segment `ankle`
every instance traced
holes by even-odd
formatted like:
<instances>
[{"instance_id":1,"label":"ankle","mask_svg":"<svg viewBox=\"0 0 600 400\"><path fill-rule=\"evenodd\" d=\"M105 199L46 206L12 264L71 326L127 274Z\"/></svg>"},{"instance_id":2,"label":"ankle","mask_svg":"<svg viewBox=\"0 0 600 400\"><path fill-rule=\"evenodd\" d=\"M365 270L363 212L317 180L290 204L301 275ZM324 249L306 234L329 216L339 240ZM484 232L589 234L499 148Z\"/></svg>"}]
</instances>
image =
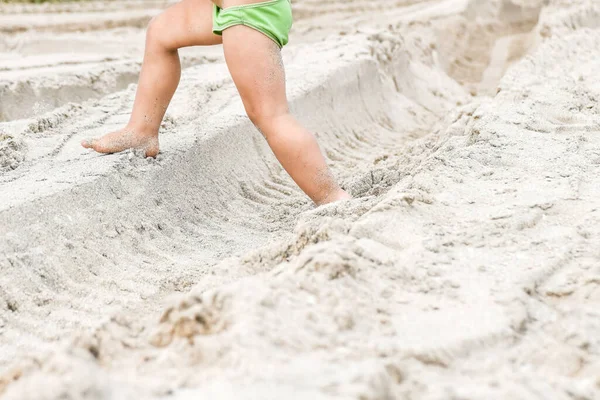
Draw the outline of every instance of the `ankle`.
<instances>
[{"instance_id":1,"label":"ankle","mask_svg":"<svg viewBox=\"0 0 600 400\"><path fill-rule=\"evenodd\" d=\"M348 193L342 189L338 187L337 189L329 193L325 197L320 199L314 202L318 206L343 200L347 200L352 199L352 196Z\"/></svg>"},{"instance_id":2,"label":"ankle","mask_svg":"<svg viewBox=\"0 0 600 400\"><path fill-rule=\"evenodd\" d=\"M123 128L123 131L128 132L132 132L135 136L142 137L147 137L149 138L158 136L158 130L151 127L145 124L138 124L130 122Z\"/></svg>"}]
</instances>

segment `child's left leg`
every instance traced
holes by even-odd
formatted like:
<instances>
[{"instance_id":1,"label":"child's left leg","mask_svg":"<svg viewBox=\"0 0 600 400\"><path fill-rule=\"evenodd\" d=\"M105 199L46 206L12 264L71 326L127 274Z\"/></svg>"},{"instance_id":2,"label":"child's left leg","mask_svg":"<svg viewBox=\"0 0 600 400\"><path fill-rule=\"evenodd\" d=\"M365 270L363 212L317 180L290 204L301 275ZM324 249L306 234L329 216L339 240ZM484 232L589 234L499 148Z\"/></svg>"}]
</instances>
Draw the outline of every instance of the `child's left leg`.
<instances>
[{"instance_id":1,"label":"child's left leg","mask_svg":"<svg viewBox=\"0 0 600 400\"><path fill-rule=\"evenodd\" d=\"M248 116L258 129L262 132L275 155L285 169L304 192L317 204L323 204L339 200L349 199L350 195L340 188L335 181L320 150L315 137L308 131L289 113L286 95L285 74L278 45L264 34L243 25L237 25L223 30L223 44L226 61L235 84L240 94Z\"/></svg>"}]
</instances>

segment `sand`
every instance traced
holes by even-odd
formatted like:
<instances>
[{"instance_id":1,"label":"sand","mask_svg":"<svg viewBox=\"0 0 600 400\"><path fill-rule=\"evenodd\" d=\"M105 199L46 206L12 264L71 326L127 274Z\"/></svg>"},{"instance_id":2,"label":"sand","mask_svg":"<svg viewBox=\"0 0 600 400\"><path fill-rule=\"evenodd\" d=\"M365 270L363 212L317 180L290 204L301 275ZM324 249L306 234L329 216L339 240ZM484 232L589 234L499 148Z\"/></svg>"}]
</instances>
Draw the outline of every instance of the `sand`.
<instances>
[{"instance_id":1,"label":"sand","mask_svg":"<svg viewBox=\"0 0 600 400\"><path fill-rule=\"evenodd\" d=\"M162 152L157 159L144 159L131 152L105 156L82 150L79 141L123 126L133 101L146 20L168 3L126 0L56 5L0 5L0 196L0 397L8 399L575 399L600 399L600 105L600 8L596 1L530 0L332 1L294 0L296 20L284 57L292 112L316 134L336 177L355 199L315 208L282 170L259 133L249 123L218 48L185 50L183 79L161 129ZM81 26L92 14L94 23Z\"/></svg>"}]
</instances>

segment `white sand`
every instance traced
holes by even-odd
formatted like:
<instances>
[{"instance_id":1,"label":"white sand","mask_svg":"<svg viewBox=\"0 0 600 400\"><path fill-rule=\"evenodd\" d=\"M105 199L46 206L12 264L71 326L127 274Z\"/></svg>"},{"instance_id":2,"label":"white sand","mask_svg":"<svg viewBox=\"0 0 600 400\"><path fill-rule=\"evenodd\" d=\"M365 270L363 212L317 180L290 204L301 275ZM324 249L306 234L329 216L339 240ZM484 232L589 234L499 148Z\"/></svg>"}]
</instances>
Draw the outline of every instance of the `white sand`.
<instances>
[{"instance_id":1,"label":"white sand","mask_svg":"<svg viewBox=\"0 0 600 400\"><path fill-rule=\"evenodd\" d=\"M100 157L79 147L79 140L118 128L128 119L144 36L135 17L143 7L130 1L84 4L49 28L43 13L31 6L0 6L4 14L37 21L39 31L16 29L5 38L0 60L0 272L0 394L5 399L566 399L600 399L600 105L600 7L595 1L537 0L333 1L296 0L292 44L284 50L293 113L316 133L336 175L356 199L315 209L284 173L260 135L249 125L218 49L189 49L187 68L161 132L162 155L149 161L128 153ZM122 13L125 27L84 32L67 52L51 45L73 34L69 21L78 15ZM38 40L48 42L47 53L34 53ZM43 11L59 15L61 5L51 5ZM101 37L97 51L87 45Z\"/></svg>"}]
</instances>

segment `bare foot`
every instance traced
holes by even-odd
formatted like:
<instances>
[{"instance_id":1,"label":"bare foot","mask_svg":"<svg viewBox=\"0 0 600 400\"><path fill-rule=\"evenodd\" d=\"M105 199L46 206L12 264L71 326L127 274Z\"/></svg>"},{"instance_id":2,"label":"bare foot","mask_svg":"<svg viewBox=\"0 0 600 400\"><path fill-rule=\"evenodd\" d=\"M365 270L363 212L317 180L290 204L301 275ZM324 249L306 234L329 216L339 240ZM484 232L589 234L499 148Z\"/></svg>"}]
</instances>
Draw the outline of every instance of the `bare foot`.
<instances>
[{"instance_id":1,"label":"bare foot","mask_svg":"<svg viewBox=\"0 0 600 400\"><path fill-rule=\"evenodd\" d=\"M348 200L352 199L352 196L342 189L340 187L339 189L317 202L316 201L317 206L344 200Z\"/></svg>"},{"instance_id":2,"label":"bare foot","mask_svg":"<svg viewBox=\"0 0 600 400\"><path fill-rule=\"evenodd\" d=\"M100 153L107 153L107 154L120 152L129 149L143 150L146 157L156 157L159 151L159 146L158 135L139 134L129 128L127 128L107 134L97 139L85 140L81 142L82 146L86 148L90 148Z\"/></svg>"}]
</instances>

